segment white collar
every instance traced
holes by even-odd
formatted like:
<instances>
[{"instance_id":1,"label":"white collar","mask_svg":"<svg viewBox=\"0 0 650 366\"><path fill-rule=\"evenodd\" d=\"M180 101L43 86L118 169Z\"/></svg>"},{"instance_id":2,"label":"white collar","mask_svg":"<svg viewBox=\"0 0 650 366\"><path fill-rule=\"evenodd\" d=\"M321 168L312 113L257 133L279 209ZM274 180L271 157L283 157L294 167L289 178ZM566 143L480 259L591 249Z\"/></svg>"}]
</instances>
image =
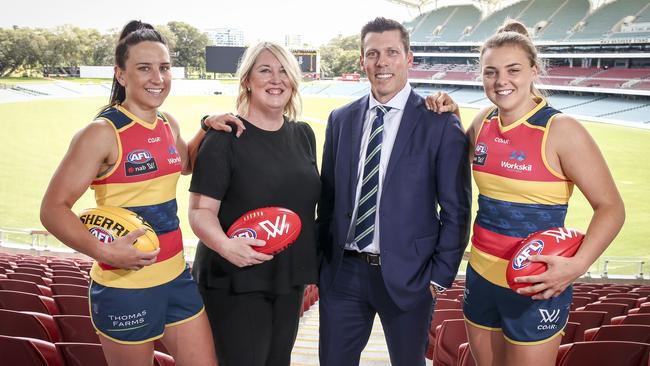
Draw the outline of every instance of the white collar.
<instances>
[{"instance_id":1,"label":"white collar","mask_svg":"<svg viewBox=\"0 0 650 366\"><path fill-rule=\"evenodd\" d=\"M393 98L383 105L392 108L390 109L404 110L406 104L411 92L411 88L410 84L406 81L405 85ZM368 110L371 110L378 105L383 104L376 100L370 92L369 101L369 106Z\"/></svg>"}]
</instances>

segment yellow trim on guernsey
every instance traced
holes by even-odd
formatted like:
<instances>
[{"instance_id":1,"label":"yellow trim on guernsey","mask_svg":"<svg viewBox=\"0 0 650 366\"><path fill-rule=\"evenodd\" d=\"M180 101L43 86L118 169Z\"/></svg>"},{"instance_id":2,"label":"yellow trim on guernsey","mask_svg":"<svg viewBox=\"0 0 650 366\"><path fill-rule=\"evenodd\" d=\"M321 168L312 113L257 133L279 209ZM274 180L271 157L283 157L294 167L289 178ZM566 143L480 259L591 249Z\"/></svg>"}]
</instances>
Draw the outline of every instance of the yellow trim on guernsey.
<instances>
[{"instance_id":1,"label":"yellow trim on guernsey","mask_svg":"<svg viewBox=\"0 0 650 366\"><path fill-rule=\"evenodd\" d=\"M475 271L491 283L505 288L509 288L505 275L508 263L508 261L484 252L474 247L472 247L470 255L469 263Z\"/></svg>"},{"instance_id":2,"label":"yellow trim on guernsey","mask_svg":"<svg viewBox=\"0 0 650 366\"><path fill-rule=\"evenodd\" d=\"M108 119L104 117L98 117L98 119L104 120L107 124L111 126L111 127L115 133L118 152L116 163L111 166L108 170L95 178L95 180L100 180L105 179L113 174L118 167L120 166L119 162L121 161L123 152L121 141L119 137L119 132L113 123Z\"/></svg>"},{"instance_id":3,"label":"yellow trim on guernsey","mask_svg":"<svg viewBox=\"0 0 650 366\"><path fill-rule=\"evenodd\" d=\"M184 270L186 265L183 251L181 251L174 256L164 261L156 263L150 266L146 266L139 270L128 270L124 269L102 270L95 261L89 274L93 280L99 284L109 287L133 289L138 289L147 288L160 285L168 282L176 278Z\"/></svg>"},{"instance_id":4,"label":"yellow trim on guernsey","mask_svg":"<svg viewBox=\"0 0 650 366\"><path fill-rule=\"evenodd\" d=\"M525 181L499 176L484 172L473 170L474 179L477 185L481 187L480 193L487 197L504 201L526 204L567 204L571 196L573 189L573 183L566 181L547 182L543 181Z\"/></svg>"},{"instance_id":5,"label":"yellow trim on guernsey","mask_svg":"<svg viewBox=\"0 0 650 366\"><path fill-rule=\"evenodd\" d=\"M533 100L537 105L525 115L517 120L513 123L507 126L503 126L499 113L498 117L499 125L500 132L504 133L515 128L525 122L529 127L537 128L541 127L527 123L527 120L540 110L547 105L545 99L541 97L535 96Z\"/></svg>"},{"instance_id":6,"label":"yellow trim on guernsey","mask_svg":"<svg viewBox=\"0 0 650 366\"><path fill-rule=\"evenodd\" d=\"M568 180L567 177L562 174L551 167L547 160L546 153L546 149L547 141L550 129L552 124L555 119L559 114L554 114L556 115L551 116L548 121L546 127L543 137L541 147L541 156L544 164L548 171L557 177L564 180Z\"/></svg>"},{"instance_id":7,"label":"yellow trim on guernsey","mask_svg":"<svg viewBox=\"0 0 650 366\"><path fill-rule=\"evenodd\" d=\"M95 192L95 198L97 205L118 206L123 207L144 206L148 206L166 202L176 198L176 185L181 172L175 172L170 174L147 180L138 182L126 183L117 183L94 185L90 186Z\"/></svg>"},{"instance_id":8,"label":"yellow trim on guernsey","mask_svg":"<svg viewBox=\"0 0 650 366\"><path fill-rule=\"evenodd\" d=\"M154 130L157 125L159 118L157 114L153 121L148 122L141 119L129 111L121 105L116 105L116 109L124 114L133 121L119 130L122 131L128 128L134 123L140 124L142 126L150 130Z\"/></svg>"}]
</instances>

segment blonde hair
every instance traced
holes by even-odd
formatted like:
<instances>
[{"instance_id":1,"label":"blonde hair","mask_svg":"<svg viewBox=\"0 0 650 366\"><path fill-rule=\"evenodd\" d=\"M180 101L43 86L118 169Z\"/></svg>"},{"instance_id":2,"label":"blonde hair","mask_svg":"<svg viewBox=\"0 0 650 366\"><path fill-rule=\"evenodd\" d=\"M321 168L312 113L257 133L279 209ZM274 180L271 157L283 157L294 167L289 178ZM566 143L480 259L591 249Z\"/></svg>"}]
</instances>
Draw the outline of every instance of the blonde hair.
<instances>
[{"instance_id":1,"label":"blonde hair","mask_svg":"<svg viewBox=\"0 0 650 366\"><path fill-rule=\"evenodd\" d=\"M530 37L527 28L523 23L511 19L507 19L502 26L498 29L496 33L484 42L480 49L480 57L481 61L486 50L511 45L517 46L525 52L528 58L531 67L536 67L538 71L537 76L541 75L545 73L543 65L538 57L537 50ZM544 93L539 90L531 83L531 92L537 96L544 96Z\"/></svg>"},{"instance_id":2,"label":"blonde hair","mask_svg":"<svg viewBox=\"0 0 650 366\"><path fill-rule=\"evenodd\" d=\"M291 96L287 104L285 105L283 113L291 120L296 120L302 111L302 101L299 92L299 84L301 77L301 70L295 57L285 48L278 44L270 42L261 42L256 45L248 48L245 53L240 64L237 74L239 79L239 90L236 102L237 111L239 115L247 115L250 107L250 94L245 85L256 62L260 54L264 51L268 51L276 57L284 69L288 77L292 89Z\"/></svg>"}]
</instances>

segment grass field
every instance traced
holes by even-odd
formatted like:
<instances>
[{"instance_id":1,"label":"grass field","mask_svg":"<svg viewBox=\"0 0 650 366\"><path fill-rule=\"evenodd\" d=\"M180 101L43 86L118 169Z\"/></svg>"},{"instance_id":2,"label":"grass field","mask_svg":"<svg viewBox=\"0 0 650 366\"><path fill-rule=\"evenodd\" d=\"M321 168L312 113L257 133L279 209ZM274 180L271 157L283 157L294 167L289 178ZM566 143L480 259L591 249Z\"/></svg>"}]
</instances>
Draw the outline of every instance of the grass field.
<instances>
[{"instance_id":1,"label":"grass field","mask_svg":"<svg viewBox=\"0 0 650 366\"><path fill-rule=\"evenodd\" d=\"M0 228L41 228L38 212L41 198L52 174L66 150L72 136L88 122L106 100L102 98L82 98L0 104L0 211ZM646 243L650 235L650 196L646 193L650 185L650 162L643 157L650 156L650 131L610 125L590 123L585 122L586 126L599 145L608 162L626 204L627 217L625 226L613 244L605 251L605 256L645 258L650 260L650 249ZM195 96L191 97L169 97L163 109L172 114L181 122L184 137L188 139L195 133L201 116L212 111L231 111L235 99L227 96ZM312 123L318 140L318 146L322 147L325 126L324 122L332 109L348 101L344 99L318 98L304 98L304 119ZM566 225L586 230L592 210L577 188L571 202ZM179 212L185 237L190 238L194 236L186 221L189 177L182 177L178 187ZM76 211L95 205L90 191L75 206ZM470 121L477 110L465 109L461 112L463 121Z\"/></svg>"}]
</instances>

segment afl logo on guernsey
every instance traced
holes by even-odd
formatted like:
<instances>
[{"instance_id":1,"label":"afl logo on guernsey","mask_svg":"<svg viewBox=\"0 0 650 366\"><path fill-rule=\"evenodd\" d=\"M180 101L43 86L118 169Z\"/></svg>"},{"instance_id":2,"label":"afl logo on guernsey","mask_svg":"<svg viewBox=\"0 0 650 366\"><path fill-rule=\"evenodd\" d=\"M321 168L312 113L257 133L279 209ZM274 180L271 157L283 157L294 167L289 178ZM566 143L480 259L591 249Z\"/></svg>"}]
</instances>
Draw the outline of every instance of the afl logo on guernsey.
<instances>
[{"instance_id":1,"label":"afl logo on guernsey","mask_svg":"<svg viewBox=\"0 0 650 366\"><path fill-rule=\"evenodd\" d=\"M147 150L142 149L138 149L128 153L125 163L125 176L135 176L149 173L157 171L157 167L156 162L151 153Z\"/></svg>"},{"instance_id":2,"label":"afl logo on guernsey","mask_svg":"<svg viewBox=\"0 0 650 366\"><path fill-rule=\"evenodd\" d=\"M513 270L520 270L527 267L531 262L528 260L532 255L541 254L544 247L544 242L541 240L533 240L526 245L520 249L512 263Z\"/></svg>"},{"instance_id":3,"label":"afl logo on guernsey","mask_svg":"<svg viewBox=\"0 0 650 366\"><path fill-rule=\"evenodd\" d=\"M487 157L488 148L486 144L484 143L480 143L476 145L473 160L473 164L482 166L485 165Z\"/></svg>"}]
</instances>

